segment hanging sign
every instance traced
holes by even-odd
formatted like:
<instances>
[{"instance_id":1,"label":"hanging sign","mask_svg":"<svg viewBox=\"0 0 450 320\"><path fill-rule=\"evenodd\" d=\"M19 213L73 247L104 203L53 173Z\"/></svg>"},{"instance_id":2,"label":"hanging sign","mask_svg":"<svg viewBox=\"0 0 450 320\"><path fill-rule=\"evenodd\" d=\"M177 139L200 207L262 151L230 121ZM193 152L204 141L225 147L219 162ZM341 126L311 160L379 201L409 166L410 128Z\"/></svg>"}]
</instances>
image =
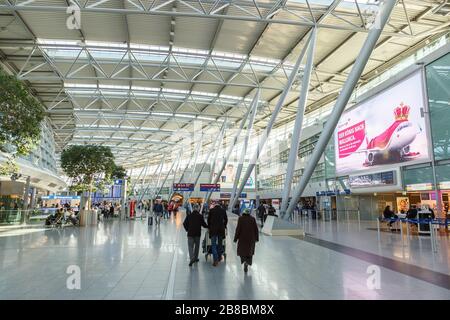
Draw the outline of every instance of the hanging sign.
<instances>
[{"instance_id":1,"label":"hanging sign","mask_svg":"<svg viewBox=\"0 0 450 320\"><path fill-rule=\"evenodd\" d=\"M212 192L220 192L220 184L200 184L200 191L207 192L205 191Z\"/></svg>"},{"instance_id":2,"label":"hanging sign","mask_svg":"<svg viewBox=\"0 0 450 320\"><path fill-rule=\"evenodd\" d=\"M194 191L194 184L192 183L174 183L173 186L173 191Z\"/></svg>"}]
</instances>

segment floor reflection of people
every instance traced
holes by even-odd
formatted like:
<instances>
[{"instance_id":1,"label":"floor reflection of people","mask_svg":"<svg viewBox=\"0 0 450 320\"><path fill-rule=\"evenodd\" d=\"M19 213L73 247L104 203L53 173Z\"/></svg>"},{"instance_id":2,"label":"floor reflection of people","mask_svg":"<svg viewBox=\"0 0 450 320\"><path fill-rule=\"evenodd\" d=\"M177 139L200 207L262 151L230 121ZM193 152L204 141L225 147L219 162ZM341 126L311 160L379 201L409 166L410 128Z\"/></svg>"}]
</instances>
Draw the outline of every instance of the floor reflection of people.
<instances>
[{"instance_id":1,"label":"floor reflection of people","mask_svg":"<svg viewBox=\"0 0 450 320\"><path fill-rule=\"evenodd\" d=\"M157 227L154 230L153 243L153 247L159 249L161 248L162 244L162 239L160 229L161 228Z\"/></svg>"}]
</instances>

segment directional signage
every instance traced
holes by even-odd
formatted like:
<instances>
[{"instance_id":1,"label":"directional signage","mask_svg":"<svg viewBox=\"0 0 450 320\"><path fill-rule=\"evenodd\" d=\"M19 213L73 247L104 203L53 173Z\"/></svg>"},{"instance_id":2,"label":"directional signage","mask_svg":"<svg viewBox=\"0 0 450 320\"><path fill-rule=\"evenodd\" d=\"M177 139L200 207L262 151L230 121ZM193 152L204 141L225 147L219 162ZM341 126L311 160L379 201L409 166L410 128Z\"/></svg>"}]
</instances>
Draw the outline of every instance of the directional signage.
<instances>
[{"instance_id":1,"label":"directional signage","mask_svg":"<svg viewBox=\"0 0 450 320\"><path fill-rule=\"evenodd\" d=\"M50 195L48 196L42 196L41 199L44 200L80 200L81 197L79 196L68 196L54 195Z\"/></svg>"},{"instance_id":2,"label":"directional signage","mask_svg":"<svg viewBox=\"0 0 450 320\"><path fill-rule=\"evenodd\" d=\"M231 197L231 193L220 193L220 198L223 199L230 199ZM241 193L240 197L238 198L247 198L247 193Z\"/></svg>"},{"instance_id":3,"label":"directional signage","mask_svg":"<svg viewBox=\"0 0 450 320\"><path fill-rule=\"evenodd\" d=\"M351 190L349 189L344 189L343 191L341 190L334 190L316 192L316 196L330 196L345 195L349 195L351 194Z\"/></svg>"},{"instance_id":4,"label":"directional signage","mask_svg":"<svg viewBox=\"0 0 450 320\"><path fill-rule=\"evenodd\" d=\"M200 191L216 192L220 192L220 184L200 184Z\"/></svg>"},{"instance_id":5,"label":"directional signage","mask_svg":"<svg viewBox=\"0 0 450 320\"><path fill-rule=\"evenodd\" d=\"M192 183L174 183L173 186L173 191L194 191L194 186L196 186Z\"/></svg>"}]
</instances>

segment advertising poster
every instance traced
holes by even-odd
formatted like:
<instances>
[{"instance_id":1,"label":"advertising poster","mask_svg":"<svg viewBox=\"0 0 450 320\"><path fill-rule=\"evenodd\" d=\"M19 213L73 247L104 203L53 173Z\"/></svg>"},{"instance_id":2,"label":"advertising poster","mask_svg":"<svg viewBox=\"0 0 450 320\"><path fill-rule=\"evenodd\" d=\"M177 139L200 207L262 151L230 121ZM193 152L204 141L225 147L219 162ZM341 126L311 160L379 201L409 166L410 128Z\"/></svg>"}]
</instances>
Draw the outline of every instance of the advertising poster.
<instances>
[{"instance_id":1,"label":"advertising poster","mask_svg":"<svg viewBox=\"0 0 450 320\"><path fill-rule=\"evenodd\" d=\"M338 124L335 135L336 174L341 175L367 169L373 169L385 166L407 162L420 162L429 160L426 123L423 113L425 109L422 76L420 71L415 73L343 114Z\"/></svg>"},{"instance_id":2,"label":"advertising poster","mask_svg":"<svg viewBox=\"0 0 450 320\"><path fill-rule=\"evenodd\" d=\"M397 204L397 208L398 212L402 212L406 213L409 209L410 205L409 202L409 198L407 197L397 197L396 200Z\"/></svg>"},{"instance_id":3,"label":"advertising poster","mask_svg":"<svg viewBox=\"0 0 450 320\"><path fill-rule=\"evenodd\" d=\"M393 171L387 171L389 172L384 172L364 175L352 176L349 177L349 183L350 187L355 188L369 187L380 186L388 186L394 184L394 180L395 172Z\"/></svg>"},{"instance_id":4,"label":"advertising poster","mask_svg":"<svg viewBox=\"0 0 450 320\"><path fill-rule=\"evenodd\" d=\"M238 162L227 162L225 168L220 177L218 181L222 189L232 189L236 177ZM250 176L245 185L245 189L255 189L255 174L254 169ZM248 164L244 163L243 169L241 175L241 180L247 170ZM216 171L213 176L213 180L216 178L217 174ZM220 167L220 164L215 167L217 168Z\"/></svg>"}]
</instances>

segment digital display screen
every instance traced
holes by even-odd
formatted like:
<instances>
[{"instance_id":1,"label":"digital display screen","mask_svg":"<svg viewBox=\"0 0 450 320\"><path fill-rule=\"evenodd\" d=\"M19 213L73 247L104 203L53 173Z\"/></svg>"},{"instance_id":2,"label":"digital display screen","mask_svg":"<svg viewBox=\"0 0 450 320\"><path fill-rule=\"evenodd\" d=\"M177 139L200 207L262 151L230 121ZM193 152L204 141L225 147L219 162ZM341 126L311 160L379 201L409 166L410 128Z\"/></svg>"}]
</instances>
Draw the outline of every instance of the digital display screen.
<instances>
[{"instance_id":1,"label":"digital display screen","mask_svg":"<svg viewBox=\"0 0 450 320\"><path fill-rule=\"evenodd\" d=\"M361 103L356 107L346 112L342 115L337 127L334 138L335 146L336 170L337 175L342 175L354 172L383 167L401 163L415 163L429 160L429 153L426 122L423 113L425 109L424 98L422 72L418 71L394 85Z\"/></svg>"}]
</instances>

